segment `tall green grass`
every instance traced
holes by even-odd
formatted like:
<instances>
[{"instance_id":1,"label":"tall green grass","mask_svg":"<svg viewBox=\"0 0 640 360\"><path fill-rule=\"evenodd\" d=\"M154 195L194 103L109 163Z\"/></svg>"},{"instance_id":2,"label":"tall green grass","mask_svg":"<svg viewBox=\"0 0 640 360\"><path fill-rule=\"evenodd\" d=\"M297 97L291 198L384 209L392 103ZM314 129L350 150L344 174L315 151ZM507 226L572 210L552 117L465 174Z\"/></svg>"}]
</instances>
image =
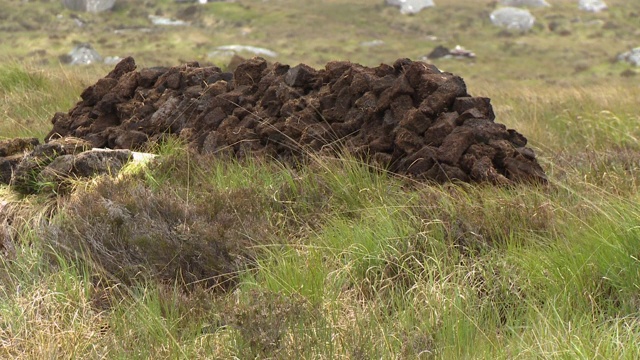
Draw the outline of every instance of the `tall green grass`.
<instances>
[{"instance_id":1,"label":"tall green grass","mask_svg":"<svg viewBox=\"0 0 640 360\"><path fill-rule=\"evenodd\" d=\"M375 171L351 159L335 160L316 159L300 171L259 161L245 163L214 160L205 158L168 155L164 163L150 164L137 175L142 184L159 193L174 189L180 201L194 203L204 189L252 189L259 212L265 215L268 239L253 239L257 261L238 276L238 284L227 294L203 289L186 292L178 283L155 283L152 277L131 286L98 283L93 265L64 256L42 256L54 251L35 227L30 242L18 247L19 251L4 267L5 284L1 311L6 323L3 338L6 356L52 352L77 356L189 358L195 357L358 358L632 358L638 355L638 266L637 190L627 188L624 198L586 183L555 183L545 189L522 186L507 188L459 185L431 186L415 184ZM27 325L42 322L36 337L23 337ZM66 335L53 350L53 336ZM169 163L174 176L164 178ZM58 216L83 216L67 214L63 205ZM110 186L132 186L128 181Z\"/></svg>"},{"instance_id":2,"label":"tall green grass","mask_svg":"<svg viewBox=\"0 0 640 360\"><path fill-rule=\"evenodd\" d=\"M87 80L90 75L83 71L76 73L66 70L52 72L39 69L34 66L25 66L14 63L0 64L0 110L0 139L7 139L15 137L36 137L41 139L50 131L52 126L50 120L55 112L67 112L79 99L79 95L83 88L88 85Z\"/></svg>"}]
</instances>

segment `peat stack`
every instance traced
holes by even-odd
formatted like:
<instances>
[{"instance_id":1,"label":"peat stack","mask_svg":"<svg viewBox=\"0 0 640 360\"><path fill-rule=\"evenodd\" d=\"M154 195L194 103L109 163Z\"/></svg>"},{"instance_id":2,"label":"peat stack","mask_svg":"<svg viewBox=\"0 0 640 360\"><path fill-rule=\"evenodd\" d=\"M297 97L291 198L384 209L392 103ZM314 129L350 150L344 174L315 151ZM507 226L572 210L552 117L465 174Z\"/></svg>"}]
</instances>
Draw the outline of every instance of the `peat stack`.
<instances>
[{"instance_id":1,"label":"peat stack","mask_svg":"<svg viewBox=\"0 0 640 360\"><path fill-rule=\"evenodd\" d=\"M233 73L227 73L214 66L201 66L196 62L168 68L147 68L137 71L134 59L130 57L121 61L107 76L85 90L76 106L67 113L56 113L52 120L54 127L45 140L71 136L89 141L93 147L136 149L171 134L178 135L199 151L240 157L261 154L285 160L299 157L314 151L345 151L381 165L396 173L439 182L454 180L508 184L514 182L545 182L546 178L524 136L493 121L495 117L489 98L469 96L463 78L438 70L435 66L405 59L371 68L343 61L329 62L324 69L317 70L303 64L292 67L278 63L270 64L260 57L242 62Z\"/></svg>"}]
</instances>

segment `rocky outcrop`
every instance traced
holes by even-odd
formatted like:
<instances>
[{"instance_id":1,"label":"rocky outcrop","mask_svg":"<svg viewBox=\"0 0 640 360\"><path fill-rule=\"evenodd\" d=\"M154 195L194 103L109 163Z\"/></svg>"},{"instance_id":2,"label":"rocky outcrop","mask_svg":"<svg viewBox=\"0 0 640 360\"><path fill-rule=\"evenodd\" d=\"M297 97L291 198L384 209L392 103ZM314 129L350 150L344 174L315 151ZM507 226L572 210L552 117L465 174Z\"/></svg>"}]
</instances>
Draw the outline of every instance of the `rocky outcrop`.
<instances>
[{"instance_id":1,"label":"rocky outcrop","mask_svg":"<svg viewBox=\"0 0 640 360\"><path fill-rule=\"evenodd\" d=\"M321 71L302 64L293 67L256 58L240 63L233 73L225 73L215 66L202 67L197 62L169 68L148 68L137 71L133 58L125 58L109 74L81 93L82 100L67 113L58 113L52 118L53 128L46 140L71 136L87 141L91 146L119 149L137 149L149 142L161 140L168 134L179 136L200 152L221 154L238 157L264 155L287 161L314 152L346 152L378 164L396 173L439 182L454 180L505 184L522 181L545 182L545 175L523 135L496 122L490 99L469 95L463 79L426 63L400 59L393 64L371 68L343 61L330 62Z\"/></svg>"}]
</instances>

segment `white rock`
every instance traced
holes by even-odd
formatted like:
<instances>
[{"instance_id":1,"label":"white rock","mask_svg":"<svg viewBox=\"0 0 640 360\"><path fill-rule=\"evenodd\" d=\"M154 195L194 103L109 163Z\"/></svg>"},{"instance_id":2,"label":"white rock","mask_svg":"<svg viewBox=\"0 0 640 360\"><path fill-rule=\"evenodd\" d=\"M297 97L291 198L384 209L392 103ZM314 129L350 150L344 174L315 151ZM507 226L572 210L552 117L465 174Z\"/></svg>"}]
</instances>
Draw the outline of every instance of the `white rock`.
<instances>
[{"instance_id":1,"label":"white rock","mask_svg":"<svg viewBox=\"0 0 640 360\"><path fill-rule=\"evenodd\" d=\"M592 12L599 12L607 9L608 8L605 2L601 0L579 0L579 4L578 5L580 10L582 10Z\"/></svg>"},{"instance_id":2,"label":"white rock","mask_svg":"<svg viewBox=\"0 0 640 360\"><path fill-rule=\"evenodd\" d=\"M528 10L511 7L504 7L496 10L491 13L490 18L493 24L511 30L523 31L522 32L530 30L533 26L535 22L535 18Z\"/></svg>"},{"instance_id":3,"label":"white rock","mask_svg":"<svg viewBox=\"0 0 640 360\"><path fill-rule=\"evenodd\" d=\"M400 7L400 12L403 14L415 14L419 12L425 8L433 7L435 5L433 0L385 0L388 5L396 6Z\"/></svg>"},{"instance_id":4,"label":"white rock","mask_svg":"<svg viewBox=\"0 0 640 360\"><path fill-rule=\"evenodd\" d=\"M95 13L106 11L111 9L115 5L115 0L63 0L63 5L67 8L74 11L83 11Z\"/></svg>"},{"instance_id":5,"label":"white rock","mask_svg":"<svg viewBox=\"0 0 640 360\"><path fill-rule=\"evenodd\" d=\"M176 20L162 17L153 15L149 15L148 17L154 25L169 26L185 26L189 25L189 23L181 20Z\"/></svg>"},{"instance_id":6,"label":"white rock","mask_svg":"<svg viewBox=\"0 0 640 360\"><path fill-rule=\"evenodd\" d=\"M277 53L271 50L264 48L252 46L242 45L226 45L217 47L216 50L208 54L209 58L232 56L240 52L248 52L260 56L276 57Z\"/></svg>"},{"instance_id":7,"label":"white rock","mask_svg":"<svg viewBox=\"0 0 640 360\"><path fill-rule=\"evenodd\" d=\"M86 65L94 63L99 63L103 61L102 57L98 53L91 45L87 43L83 43L76 46L68 55L69 65Z\"/></svg>"},{"instance_id":8,"label":"white rock","mask_svg":"<svg viewBox=\"0 0 640 360\"><path fill-rule=\"evenodd\" d=\"M501 0L499 4L503 6L522 7L549 7L550 5L547 1L543 0Z\"/></svg>"},{"instance_id":9,"label":"white rock","mask_svg":"<svg viewBox=\"0 0 640 360\"><path fill-rule=\"evenodd\" d=\"M623 54L618 55L617 60L620 61L625 61L629 63L634 66L640 66L640 47L637 47L627 52L621 53Z\"/></svg>"},{"instance_id":10,"label":"white rock","mask_svg":"<svg viewBox=\"0 0 640 360\"><path fill-rule=\"evenodd\" d=\"M122 59L121 57L117 56L107 56L109 57L105 57L103 62L107 65L115 65L121 61Z\"/></svg>"}]
</instances>

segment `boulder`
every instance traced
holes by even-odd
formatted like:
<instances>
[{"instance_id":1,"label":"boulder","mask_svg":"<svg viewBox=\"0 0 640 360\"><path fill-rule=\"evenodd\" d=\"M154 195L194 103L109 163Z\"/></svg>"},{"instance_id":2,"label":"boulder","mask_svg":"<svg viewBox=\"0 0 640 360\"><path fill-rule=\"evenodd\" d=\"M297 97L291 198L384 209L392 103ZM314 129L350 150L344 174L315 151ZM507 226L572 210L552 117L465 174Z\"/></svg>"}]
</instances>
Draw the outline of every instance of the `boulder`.
<instances>
[{"instance_id":1,"label":"boulder","mask_svg":"<svg viewBox=\"0 0 640 360\"><path fill-rule=\"evenodd\" d=\"M114 6L116 0L63 0L62 2L65 7L71 10L76 11L88 12L97 13L109 10Z\"/></svg>"},{"instance_id":2,"label":"boulder","mask_svg":"<svg viewBox=\"0 0 640 360\"><path fill-rule=\"evenodd\" d=\"M505 28L508 30L523 32L529 31L533 26L535 22L535 18L528 10L511 7L504 7L493 11L490 15L490 19L494 25Z\"/></svg>"},{"instance_id":3,"label":"boulder","mask_svg":"<svg viewBox=\"0 0 640 360\"><path fill-rule=\"evenodd\" d=\"M396 6L400 8L400 12L405 15L410 14L415 14L421 11L426 8L434 7L435 5L433 0L386 0L386 5Z\"/></svg>"},{"instance_id":4,"label":"boulder","mask_svg":"<svg viewBox=\"0 0 640 360\"><path fill-rule=\"evenodd\" d=\"M617 60L620 61L625 61L634 66L640 66L640 46L629 51L622 53L617 56Z\"/></svg>"},{"instance_id":5,"label":"boulder","mask_svg":"<svg viewBox=\"0 0 640 360\"><path fill-rule=\"evenodd\" d=\"M89 43L83 43L76 46L72 51L67 54L60 57L61 62L71 65L87 65L95 63L102 63L103 61L102 57L99 54Z\"/></svg>"},{"instance_id":6,"label":"boulder","mask_svg":"<svg viewBox=\"0 0 640 360\"><path fill-rule=\"evenodd\" d=\"M185 21L177 19L168 18L160 16L154 15L149 15L148 17L150 21L151 21L153 25L164 26L185 26L189 25L189 23Z\"/></svg>"},{"instance_id":7,"label":"boulder","mask_svg":"<svg viewBox=\"0 0 640 360\"><path fill-rule=\"evenodd\" d=\"M600 12L607 9L608 7L604 1L600 0L579 0L579 2L578 6L580 10L592 12Z\"/></svg>"},{"instance_id":8,"label":"boulder","mask_svg":"<svg viewBox=\"0 0 640 360\"><path fill-rule=\"evenodd\" d=\"M225 45L216 47L216 49L208 54L208 58L227 57L231 57L238 54L246 53L257 56L277 57L277 53L274 51L265 48L245 45L236 45Z\"/></svg>"},{"instance_id":9,"label":"boulder","mask_svg":"<svg viewBox=\"0 0 640 360\"><path fill-rule=\"evenodd\" d=\"M121 61L122 59L121 57L117 56L106 56L103 61L105 65L115 65Z\"/></svg>"},{"instance_id":10,"label":"boulder","mask_svg":"<svg viewBox=\"0 0 640 360\"><path fill-rule=\"evenodd\" d=\"M475 53L457 44L453 49L450 49L441 45L437 45L426 57L427 59L450 58L461 59L468 58L472 59L476 57Z\"/></svg>"},{"instance_id":11,"label":"boulder","mask_svg":"<svg viewBox=\"0 0 640 360\"><path fill-rule=\"evenodd\" d=\"M549 7L550 5L547 1L543 0L502 0L498 3L502 6L513 7L529 7L534 8L545 7Z\"/></svg>"},{"instance_id":12,"label":"boulder","mask_svg":"<svg viewBox=\"0 0 640 360\"><path fill-rule=\"evenodd\" d=\"M438 45L427 55L427 59L437 59L449 56L451 55L450 49L444 46L440 45Z\"/></svg>"}]
</instances>

